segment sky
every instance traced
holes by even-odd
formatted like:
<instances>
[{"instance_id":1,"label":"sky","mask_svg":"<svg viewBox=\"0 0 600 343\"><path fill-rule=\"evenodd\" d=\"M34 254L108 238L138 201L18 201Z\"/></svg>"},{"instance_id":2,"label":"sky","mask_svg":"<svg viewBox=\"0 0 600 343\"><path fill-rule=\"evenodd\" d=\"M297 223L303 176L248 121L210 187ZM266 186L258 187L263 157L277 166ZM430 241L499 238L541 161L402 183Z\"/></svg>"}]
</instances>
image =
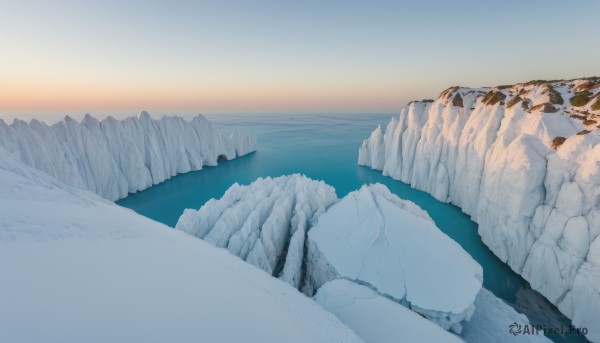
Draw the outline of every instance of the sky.
<instances>
[{"instance_id":1,"label":"sky","mask_svg":"<svg viewBox=\"0 0 600 343\"><path fill-rule=\"evenodd\" d=\"M600 0L550 1L535 0L475 1L399 1L310 0L296 1L153 1L60 1L0 1L0 116L51 112L94 113L154 111L235 112L397 112L410 100L436 97L444 88L455 85L479 87L522 82L534 79L564 79L600 75L600 47L598 43Z\"/></svg>"}]
</instances>

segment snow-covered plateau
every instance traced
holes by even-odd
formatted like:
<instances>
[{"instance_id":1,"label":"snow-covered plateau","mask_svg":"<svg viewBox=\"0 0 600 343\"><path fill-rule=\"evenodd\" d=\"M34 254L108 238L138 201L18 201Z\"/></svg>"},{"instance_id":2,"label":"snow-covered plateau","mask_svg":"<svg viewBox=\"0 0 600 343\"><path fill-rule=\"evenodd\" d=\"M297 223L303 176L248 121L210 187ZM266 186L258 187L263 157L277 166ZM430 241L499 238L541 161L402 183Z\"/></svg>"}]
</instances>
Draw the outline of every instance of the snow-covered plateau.
<instances>
[{"instance_id":1,"label":"snow-covered plateau","mask_svg":"<svg viewBox=\"0 0 600 343\"><path fill-rule=\"evenodd\" d=\"M259 179L247 186L234 185L218 200L212 199L198 210L185 210L178 222L176 228L227 250L231 253L302 290L308 297L316 293L315 300L332 312L367 342L381 342L384 336L388 341L411 340L416 337L423 342L460 342L459 336L445 330L461 333L464 326L470 342L503 342L508 339L507 324L517 321L527 323L528 319L482 288L483 272L481 266L455 242L438 229L428 215L415 204L397 197L381 184L365 186L339 200L330 185L298 175L273 178ZM484 332L469 324L471 317L495 330ZM517 341L548 341L541 337L518 336ZM482 307L477 310L477 302L481 297L488 302L480 301Z\"/></svg>"},{"instance_id":2,"label":"snow-covered plateau","mask_svg":"<svg viewBox=\"0 0 600 343\"><path fill-rule=\"evenodd\" d=\"M200 114L188 121L179 117L164 117L158 120L151 119L147 112L142 112L139 116L119 120L109 117L101 121L87 114L80 123L68 116L60 122L50 125L34 119L29 123L16 119L9 125L0 118L0 147L7 151L11 156L29 166L44 172L71 186L91 191L108 200L116 200L161 182L177 174L201 169L204 166L215 166L219 159L231 159L248 154L256 149L256 142L254 137L235 131L228 137L214 129L211 123Z\"/></svg>"},{"instance_id":3,"label":"snow-covered plateau","mask_svg":"<svg viewBox=\"0 0 600 343\"><path fill-rule=\"evenodd\" d=\"M600 124L600 78L589 78L566 81L532 81L527 83L489 88L472 88L452 87L443 92L437 99L412 102L388 124L384 134L379 126L359 149L358 163L381 171L387 175L433 195L436 199L457 205L478 224L482 241L502 260L531 283L532 288L544 295L579 327L590 327L587 338L600 343L600 279Z\"/></svg>"},{"instance_id":4,"label":"snow-covered plateau","mask_svg":"<svg viewBox=\"0 0 600 343\"><path fill-rule=\"evenodd\" d=\"M0 331L0 342L22 343L45 342L287 342L359 343L363 341L333 315L286 283L271 277L260 270L201 240L148 219L103 199L92 193L69 186L12 158L0 148Z\"/></svg>"}]
</instances>

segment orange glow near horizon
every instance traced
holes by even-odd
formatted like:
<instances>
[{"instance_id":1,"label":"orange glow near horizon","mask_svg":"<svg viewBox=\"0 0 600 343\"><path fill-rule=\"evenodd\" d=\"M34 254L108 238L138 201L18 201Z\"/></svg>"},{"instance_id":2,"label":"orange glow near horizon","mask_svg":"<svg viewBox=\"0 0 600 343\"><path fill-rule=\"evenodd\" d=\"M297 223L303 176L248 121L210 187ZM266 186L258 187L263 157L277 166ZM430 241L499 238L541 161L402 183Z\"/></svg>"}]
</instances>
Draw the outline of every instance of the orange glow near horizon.
<instances>
[{"instance_id":1,"label":"orange glow near horizon","mask_svg":"<svg viewBox=\"0 0 600 343\"><path fill-rule=\"evenodd\" d=\"M389 85L382 87L358 87L354 85L326 84L319 85L301 84L292 85L282 84L233 84L229 85L219 84L188 84L172 85L167 83L147 84L92 83L81 83L64 80L54 80L43 82L29 82L22 80L18 82L0 82L0 111L7 112L55 110L82 110L145 109L198 110L297 110L354 110L399 109L404 100L399 98L402 90L390 89Z\"/></svg>"}]
</instances>

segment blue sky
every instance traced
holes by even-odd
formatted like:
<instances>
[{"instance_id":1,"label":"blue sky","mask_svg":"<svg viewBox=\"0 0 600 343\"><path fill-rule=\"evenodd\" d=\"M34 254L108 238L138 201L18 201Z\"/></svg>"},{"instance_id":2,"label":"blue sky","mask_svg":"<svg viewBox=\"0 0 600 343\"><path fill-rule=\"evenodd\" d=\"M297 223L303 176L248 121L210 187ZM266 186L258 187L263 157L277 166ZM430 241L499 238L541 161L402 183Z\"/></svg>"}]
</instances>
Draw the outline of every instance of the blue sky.
<instances>
[{"instance_id":1,"label":"blue sky","mask_svg":"<svg viewBox=\"0 0 600 343\"><path fill-rule=\"evenodd\" d=\"M316 1L0 1L0 76L0 114L33 111L108 111L148 109L206 111L397 111L412 98L433 98L450 85L482 86L513 83L535 79L573 78L600 74L600 46L598 42L600 1Z\"/></svg>"}]
</instances>

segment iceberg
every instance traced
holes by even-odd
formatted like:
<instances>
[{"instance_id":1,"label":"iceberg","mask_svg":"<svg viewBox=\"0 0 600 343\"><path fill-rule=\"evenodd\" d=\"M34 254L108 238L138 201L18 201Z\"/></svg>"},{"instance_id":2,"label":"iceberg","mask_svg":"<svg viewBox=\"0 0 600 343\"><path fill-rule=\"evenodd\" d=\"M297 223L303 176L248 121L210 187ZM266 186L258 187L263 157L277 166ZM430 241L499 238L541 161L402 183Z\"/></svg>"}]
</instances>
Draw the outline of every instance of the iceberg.
<instances>
[{"instance_id":1,"label":"iceberg","mask_svg":"<svg viewBox=\"0 0 600 343\"><path fill-rule=\"evenodd\" d=\"M318 289L328 282L337 279L346 279L368 287L387 298L404 305L446 329L461 333L461 321L468 321L474 310L474 302L483 280L483 269L455 242L438 229L428 215L416 205L391 194L385 186L377 184L362 188L349 194L319 217L317 225L308 232L308 252L307 261L308 279L314 289Z\"/></svg>"},{"instance_id":2,"label":"iceberg","mask_svg":"<svg viewBox=\"0 0 600 343\"><path fill-rule=\"evenodd\" d=\"M208 242L217 247L225 248L231 253L272 275L280 277L298 289L303 279L302 266L304 259L305 238L311 222L330 205L337 200L335 189L321 181L315 181L300 175L292 175L275 178L259 178L248 186L232 185L220 200L212 199L198 210L186 209L177 222L176 228Z\"/></svg>"},{"instance_id":3,"label":"iceberg","mask_svg":"<svg viewBox=\"0 0 600 343\"><path fill-rule=\"evenodd\" d=\"M189 121L176 117L164 117L159 120L151 119L147 112L142 112L139 117L131 117L120 121L110 117L100 121L88 114L79 122L67 116L64 120L52 125L36 120L27 123L21 120L16 120L10 125L0 119L0 147L7 151L13 158L29 166L44 172L71 186L91 191L109 200L116 200L159 183L177 174L201 169L204 166L215 166L219 159L231 159L248 154L256 149L255 138L237 131L228 137L215 130L210 122L200 114Z\"/></svg>"},{"instance_id":4,"label":"iceberg","mask_svg":"<svg viewBox=\"0 0 600 343\"><path fill-rule=\"evenodd\" d=\"M333 315L286 283L271 277L228 253L202 241L118 206L90 192L69 186L12 158L0 147L0 269L2 273L0 290L0 342L226 342L287 342L358 343L363 341Z\"/></svg>"},{"instance_id":5,"label":"iceberg","mask_svg":"<svg viewBox=\"0 0 600 343\"><path fill-rule=\"evenodd\" d=\"M358 163L381 171L385 174L429 193L439 200L457 205L477 222L482 240L500 259L531 283L532 288L544 295L578 326L600 328L600 188L600 136L598 128L600 121L600 82L597 78L554 82L535 81L517 85L492 88L470 88L452 87L445 91L434 101L412 102L388 123L384 135L378 127L359 149ZM600 342L600 330L589 330L587 338ZM584 95L589 99L585 104L571 100Z\"/></svg>"}]
</instances>

